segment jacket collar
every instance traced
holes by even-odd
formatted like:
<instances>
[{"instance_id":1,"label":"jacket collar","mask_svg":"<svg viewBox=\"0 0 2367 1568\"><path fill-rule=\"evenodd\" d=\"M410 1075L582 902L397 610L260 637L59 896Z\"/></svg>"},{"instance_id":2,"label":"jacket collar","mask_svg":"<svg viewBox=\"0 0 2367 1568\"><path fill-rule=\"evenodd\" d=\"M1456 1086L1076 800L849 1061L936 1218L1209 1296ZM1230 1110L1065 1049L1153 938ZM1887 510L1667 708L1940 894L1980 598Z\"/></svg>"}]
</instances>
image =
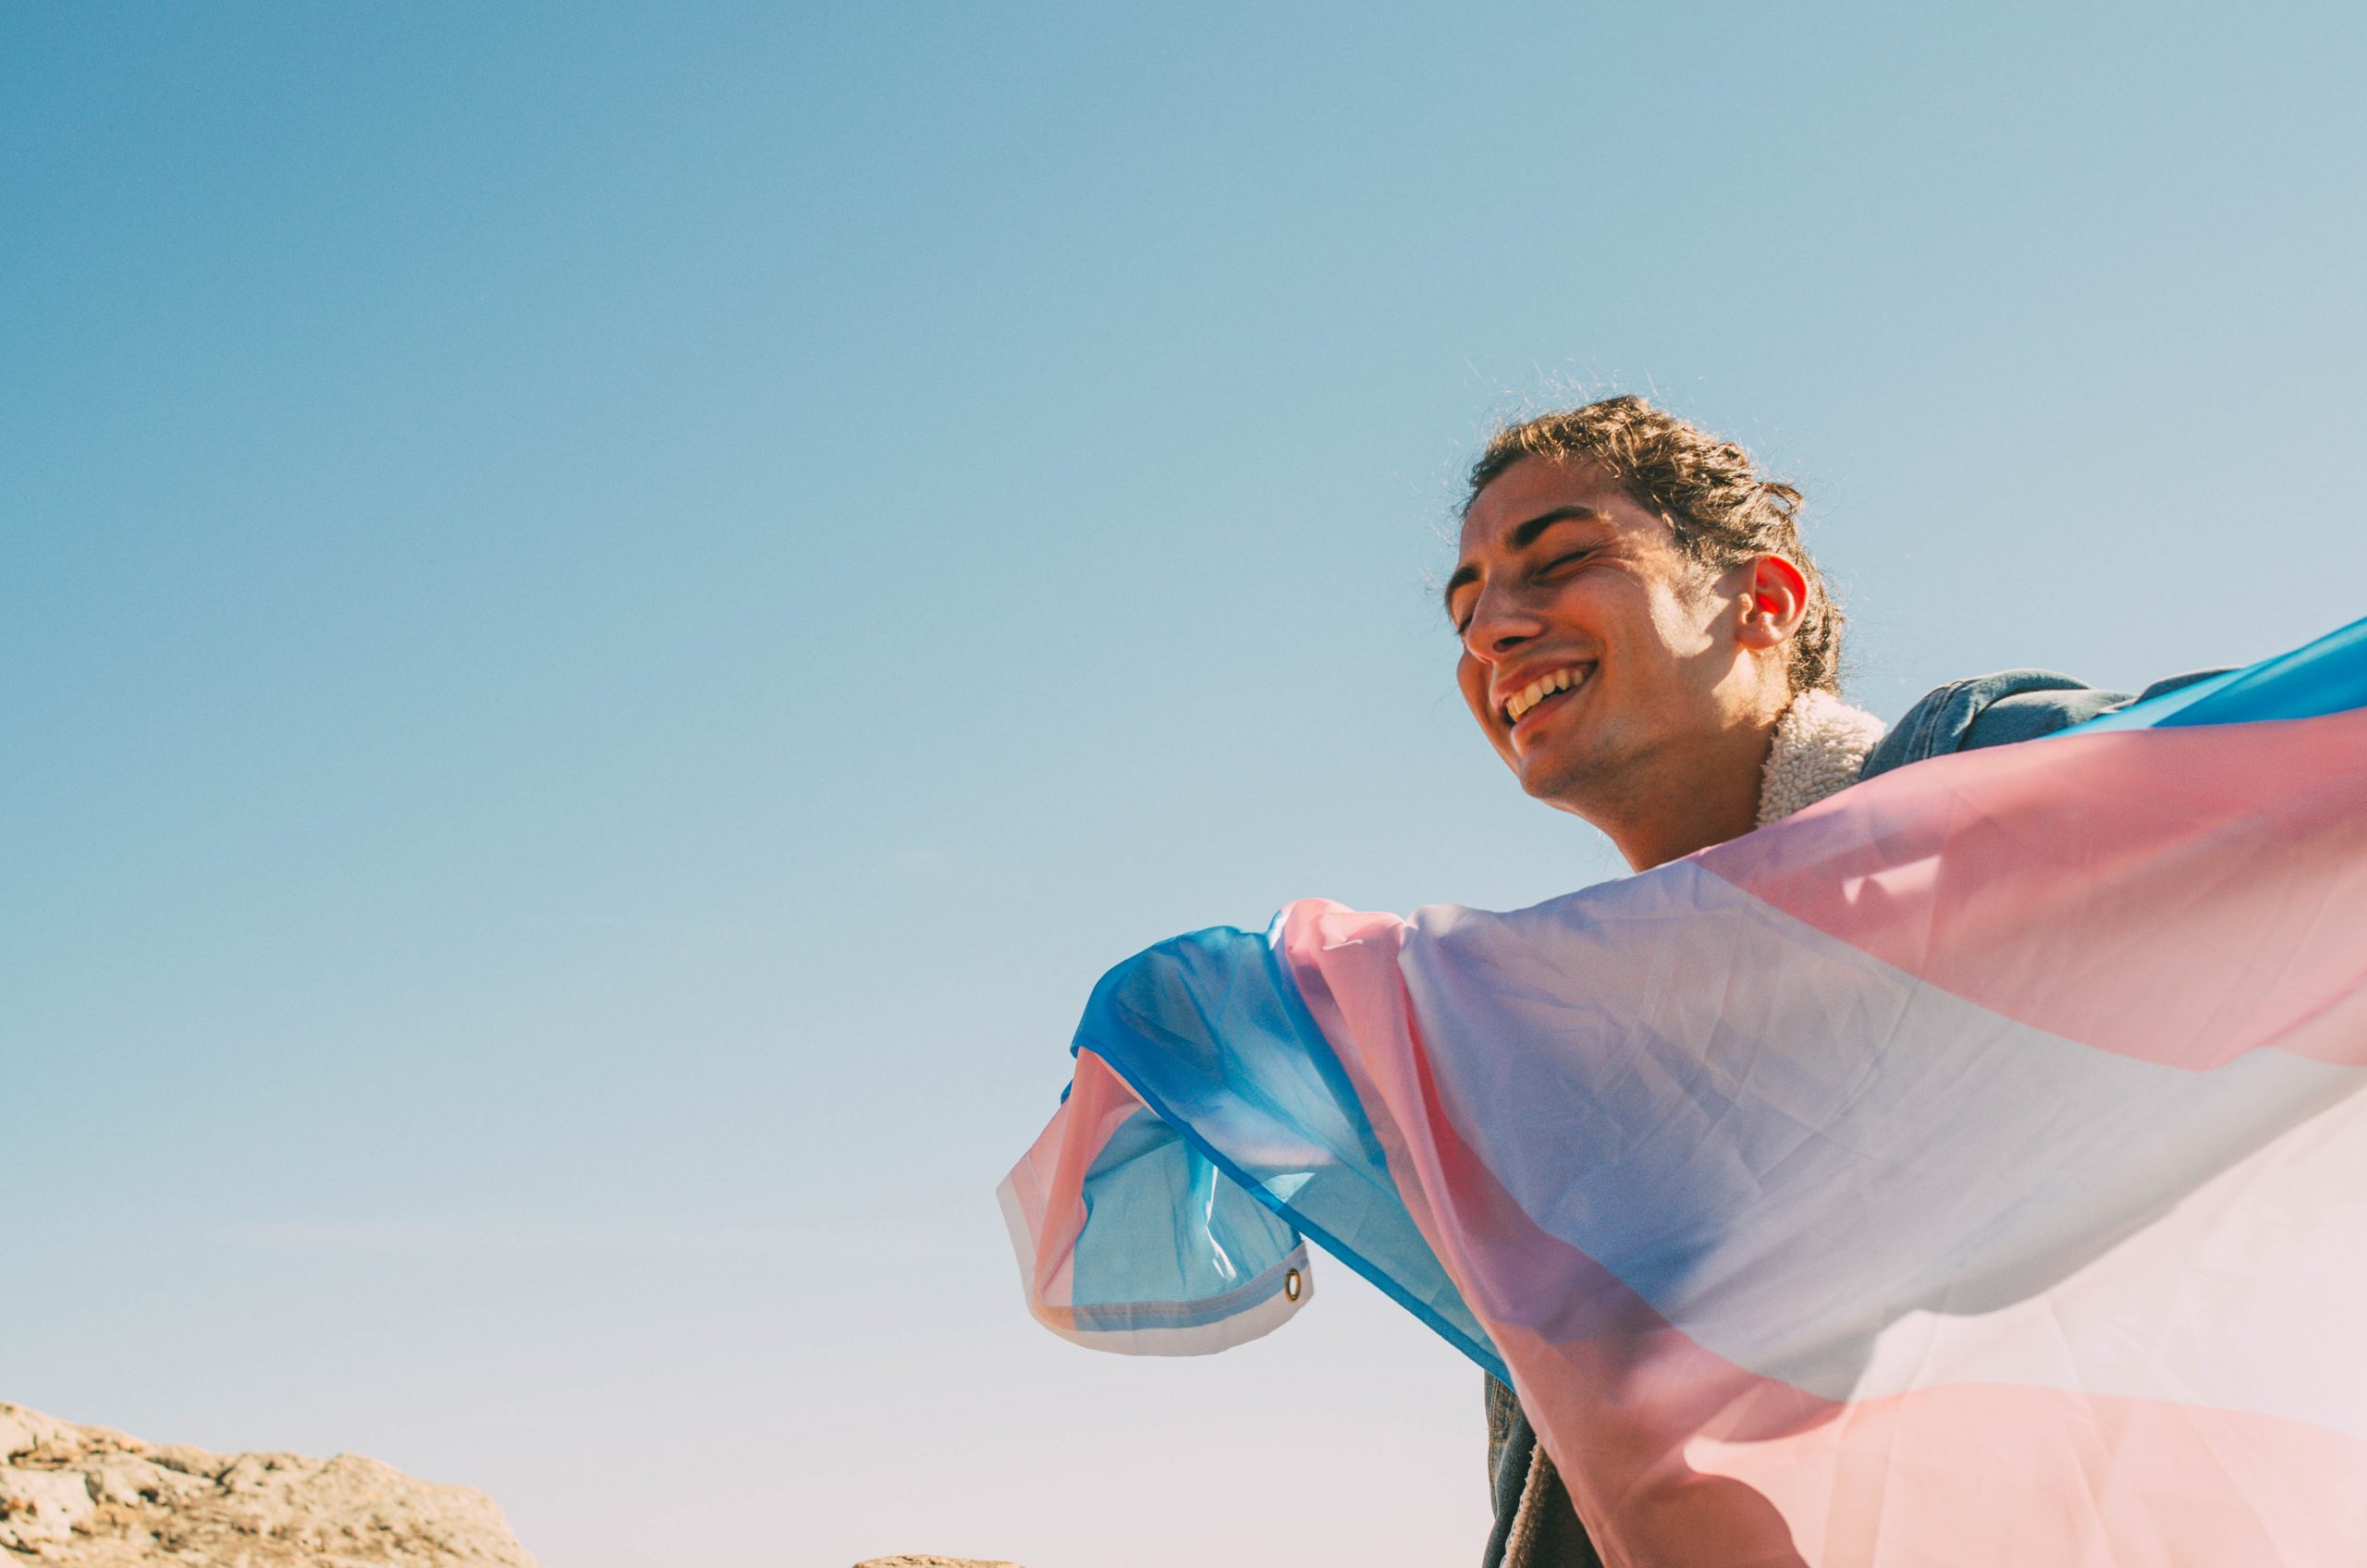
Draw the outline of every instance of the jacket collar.
<instances>
[{"instance_id":1,"label":"jacket collar","mask_svg":"<svg viewBox=\"0 0 2367 1568\"><path fill-rule=\"evenodd\" d=\"M1763 769L1757 825L1764 826L1797 813L1857 781L1866 760L1884 734L1884 725L1871 714L1850 705L1827 691L1809 691L1797 696L1780 719Z\"/></svg>"}]
</instances>

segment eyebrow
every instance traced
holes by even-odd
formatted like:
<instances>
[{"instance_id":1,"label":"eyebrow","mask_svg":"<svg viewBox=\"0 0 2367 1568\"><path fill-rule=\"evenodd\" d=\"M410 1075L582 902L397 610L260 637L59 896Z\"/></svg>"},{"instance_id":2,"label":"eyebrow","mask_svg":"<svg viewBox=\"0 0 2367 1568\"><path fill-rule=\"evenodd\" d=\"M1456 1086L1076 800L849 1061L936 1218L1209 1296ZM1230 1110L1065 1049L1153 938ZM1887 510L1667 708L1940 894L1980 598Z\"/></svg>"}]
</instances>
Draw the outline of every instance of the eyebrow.
<instances>
[{"instance_id":1,"label":"eyebrow","mask_svg":"<svg viewBox=\"0 0 2367 1568\"><path fill-rule=\"evenodd\" d=\"M1566 521L1602 521L1606 515L1597 508L1582 505L1573 505L1551 509L1525 521L1512 531L1508 542L1514 552L1527 550L1551 525ZM1467 563L1458 567L1447 582L1442 594L1443 606L1451 622L1453 619L1453 599L1460 588L1478 580L1479 573L1477 566Z\"/></svg>"}]
</instances>

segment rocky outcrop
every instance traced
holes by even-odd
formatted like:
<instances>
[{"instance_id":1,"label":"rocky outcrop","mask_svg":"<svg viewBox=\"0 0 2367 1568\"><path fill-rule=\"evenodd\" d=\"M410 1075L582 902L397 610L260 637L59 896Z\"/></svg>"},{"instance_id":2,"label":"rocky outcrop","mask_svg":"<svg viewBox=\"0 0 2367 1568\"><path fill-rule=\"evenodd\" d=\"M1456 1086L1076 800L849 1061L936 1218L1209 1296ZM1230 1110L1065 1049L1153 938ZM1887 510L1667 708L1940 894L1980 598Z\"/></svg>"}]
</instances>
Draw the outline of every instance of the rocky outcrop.
<instances>
[{"instance_id":1,"label":"rocky outcrop","mask_svg":"<svg viewBox=\"0 0 2367 1568\"><path fill-rule=\"evenodd\" d=\"M108 1429L76 1426L0 1402L0 1564L57 1562L79 1568L540 1568L510 1531L497 1506L480 1491L415 1480L377 1461L345 1454L323 1461L288 1453L219 1454L183 1446L155 1446Z\"/></svg>"}]
</instances>

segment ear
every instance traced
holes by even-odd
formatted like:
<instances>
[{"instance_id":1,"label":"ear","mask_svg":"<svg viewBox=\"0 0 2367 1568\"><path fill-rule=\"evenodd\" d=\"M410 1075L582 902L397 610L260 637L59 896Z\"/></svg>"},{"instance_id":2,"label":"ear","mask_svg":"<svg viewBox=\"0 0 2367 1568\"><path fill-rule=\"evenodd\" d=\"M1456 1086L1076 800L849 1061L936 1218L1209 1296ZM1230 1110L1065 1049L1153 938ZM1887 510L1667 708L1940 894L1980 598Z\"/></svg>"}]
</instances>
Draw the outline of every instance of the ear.
<instances>
[{"instance_id":1,"label":"ear","mask_svg":"<svg viewBox=\"0 0 2367 1568\"><path fill-rule=\"evenodd\" d=\"M1765 555L1735 571L1737 575L1748 573L1740 588L1736 638L1743 646L1756 650L1774 650L1789 640L1797 628L1809 606L1809 586L1802 571L1784 556Z\"/></svg>"}]
</instances>

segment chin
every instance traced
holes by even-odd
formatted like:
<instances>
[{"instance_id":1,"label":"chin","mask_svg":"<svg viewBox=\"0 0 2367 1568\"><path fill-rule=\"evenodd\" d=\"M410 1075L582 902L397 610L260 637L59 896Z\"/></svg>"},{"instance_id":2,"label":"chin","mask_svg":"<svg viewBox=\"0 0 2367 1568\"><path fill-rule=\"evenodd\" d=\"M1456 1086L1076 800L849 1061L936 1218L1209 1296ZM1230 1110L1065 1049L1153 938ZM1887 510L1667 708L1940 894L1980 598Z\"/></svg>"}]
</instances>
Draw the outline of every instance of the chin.
<instances>
[{"instance_id":1,"label":"chin","mask_svg":"<svg viewBox=\"0 0 2367 1568\"><path fill-rule=\"evenodd\" d=\"M1597 770L1576 761L1536 758L1519 770L1518 778L1524 791L1532 798L1583 815L1581 802L1599 789Z\"/></svg>"},{"instance_id":2,"label":"chin","mask_svg":"<svg viewBox=\"0 0 2367 1568\"><path fill-rule=\"evenodd\" d=\"M1591 807L1619 798L1623 783L1633 787L1642 758L1620 747L1602 744L1599 734L1593 745L1576 745L1573 737L1552 737L1564 742L1539 746L1519 761L1515 770L1524 790L1531 797L1591 820Z\"/></svg>"}]
</instances>

